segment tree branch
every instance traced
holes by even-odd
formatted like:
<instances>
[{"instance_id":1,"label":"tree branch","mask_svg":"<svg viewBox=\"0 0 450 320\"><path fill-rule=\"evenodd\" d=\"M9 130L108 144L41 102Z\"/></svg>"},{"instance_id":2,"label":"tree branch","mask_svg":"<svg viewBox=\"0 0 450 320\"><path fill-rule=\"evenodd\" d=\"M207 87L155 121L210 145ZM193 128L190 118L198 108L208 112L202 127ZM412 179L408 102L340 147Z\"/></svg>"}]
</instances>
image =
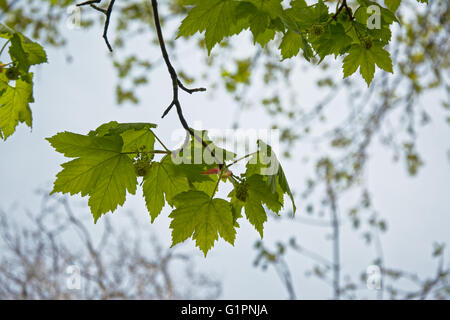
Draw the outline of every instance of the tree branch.
<instances>
[{"instance_id":1,"label":"tree branch","mask_svg":"<svg viewBox=\"0 0 450 320\"><path fill-rule=\"evenodd\" d=\"M116 0L112 0L110 1L107 9L106 10L99 7L95 5L95 3L99 3L103 0L90 0L76 5L80 7L88 5L94 9L104 14L105 14L106 18L105 22L104 27L103 37L108 48L111 53L113 50L108 38L108 32L112 11Z\"/></svg>"},{"instance_id":2,"label":"tree branch","mask_svg":"<svg viewBox=\"0 0 450 320\"><path fill-rule=\"evenodd\" d=\"M152 0L152 4L154 19L155 26L157 33L158 39L162 54L164 60L171 78L172 82L173 94L173 98L170 104L163 113L162 118L163 118L169 113L173 106L175 106L177 111L178 117L182 126L190 135L201 143L209 153L213 156L220 168L223 168L223 163L216 156L214 152L202 138L195 134L192 128L190 128L185 118L184 117L180 101L178 96L179 92L179 88L191 94L194 92L205 91L207 90L205 88L189 89L184 86L179 79L177 73L175 69L172 65L166 48L163 35L159 17L157 0Z\"/></svg>"}]
</instances>

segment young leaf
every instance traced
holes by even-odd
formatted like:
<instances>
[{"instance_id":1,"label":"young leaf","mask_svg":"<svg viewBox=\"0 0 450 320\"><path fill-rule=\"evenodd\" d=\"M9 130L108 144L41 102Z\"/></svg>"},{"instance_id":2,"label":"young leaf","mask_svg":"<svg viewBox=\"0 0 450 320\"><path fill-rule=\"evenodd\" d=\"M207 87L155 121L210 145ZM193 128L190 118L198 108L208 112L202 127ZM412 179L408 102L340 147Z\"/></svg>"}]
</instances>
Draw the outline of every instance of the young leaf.
<instances>
[{"instance_id":1,"label":"young leaf","mask_svg":"<svg viewBox=\"0 0 450 320\"><path fill-rule=\"evenodd\" d=\"M42 63L47 61L46 53L40 45L23 36L23 35L0 23L0 38L8 39L10 41L9 54L13 64L4 72L0 72L0 138L5 140L14 133L19 122L25 122L30 128L32 125L32 115L29 103L34 102L33 95L33 74L29 72L30 66ZM15 81L15 87L9 85L9 81Z\"/></svg>"},{"instance_id":2,"label":"young leaf","mask_svg":"<svg viewBox=\"0 0 450 320\"><path fill-rule=\"evenodd\" d=\"M178 37L182 36L187 37L199 32L205 31L205 40L208 53L210 53L213 47L224 38L240 32L247 26L242 19L239 19L239 15L237 9L240 3L232 0L200 0L192 2L196 5L188 13L187 17L182 22L178 31Z\"/></svg>"},{"instance_id":3,"label":"young leaf","mask_svg":"<svg viewBox=\"0 0 450 320\"><path fill-rule=\"evenodd\" d=\"M24 49L22 45L22 39L24 39L19 36L20 35L16 33L10 38L11 44L9 50L10 56L12 60L15 64L21 73L28 73L30 67L30 63L28 60L28 56Z\"/></svg>"},{"instance_id":4,"label":"young leaf","mask_svg":"<svg viewBox=\"0 0 450 320\"><path fill-rule=\"evenodd\" d=\"M77 158L62 165L63 169L57 176L52 193L58 192L74 194L81 193L81 196L90 195L89 204L95 223L101 215L109 211L113 212L118 205L122 205L125 201L127 191L135 195L137 180L132 161L127 155L121 153L123 144L122 138L118 135L112 136L97 137L93 136L86 136L68 132L64 132L47 139L57 152L63 153L66 157Z\"/></svg>"},{"instance_id":5,"label":"young leaf","mask_svg":"<svg viewBox=\"0 0 450 320\"><path fill-rule=\"evenodd\" d=\"M138 130L128 130L122 133L121 135L123 142L122 152L126 153L127 152L146 151L144 152L154 151L155 136L153 132L148 128Z\"/></svg>"},{"instance_id":6,"label":"young leaf","mask_svg":"<svg viewBox=\"0 0 450 320\"><path fill-rule=\"evenodd\" d=\"M338 23L331 23L324 27L324 32L320 36L314 37L311 41L314 49L320 57L322 61L327 55L332 54L336 56L342 53L344 49L350 45L352 41L352 38L346 34L345 30L342 24Z\"/></svg>"},{"instance_id":7,"label":"young leaf","mask_svg":"<svg viewBox=\"0 0 450 320\"><path fill-rule=\"evenodd\" d=\"M290 30L286 32L286 33L283 37L282 41L279 47L281 51L282 58L283 60L296 56L299 52L302 47L303 49L303 40L300 34L297 33L293 31Z\"/></svg>"},{"instance_id":8,"label":"young leaf","mask_svg":"<svg viewBox=\"0 0 450 320\"><path fill-rule=\"evenodd\" d=\"M392 11L393 12L397 11L397 10L400 5L402 0L384 0L384 2L388 9Z\"/></svg>"},{"instance_id":9,"label":"young leaf","mask_svg":"<svg viewBox=\"0 0 450 320\"><path fill-rule=\"evenodd\" d=\"M149 130L158 126L152 123L119 123L115 121L111 121L111 122L103 124L96 129L89 132L88 136L104 136L119 135L129 130L136 130L136 131L145 129Z\"/></svg>"},{"instance_id":10,"label":"young leaf","mask_svg":"<svg viewBox=\"0 0 450 320\"><path fill-rule=\"evenodd\" d=\"M189 190L189 184L187 178L178 174L176 166L171 160L171 156L165 156L160 163L156 162L152 163L148 174L144 177L143 192L147 207L151 217L152 223L160 213L165 204L166 200L169 204L173 204L172 200L174 196L185 191Z\"/></svg>"},{"instance_id":11,"label":"young leaf","mask_svg":"<svg viewBox=\"0 0 450 320\"><path fill-rule=\"evenodd\" d=\"M350 48L349 53L344 59L343 68L344 74L344 78L354 73L359 68L360 72L367 84L369 86L373 78L375 70L375 63L380 68L388 72L393 73L392 61L389 52L383 49L381 42L374 42L369 45L366 43L364 47L363 44L355 44Z\"/></svg>"},{"instance_id":12,"label":"young leaf","mask_svg":"<svg viewBox=\"0 0 450 320\"><path fill-rule=\"evenodd\" d=\"M296 212L296 208L293 195L288 184L287 180L281 165L271 147L262 141L258 140L259 151L252 157L250 159L246 166L247 167L246 174L247 179L256 174L263 176L263 179L270 189L271 193L277 193L277 190L280 189L291 198L294 214Z\"/></svg>"},{"instance_id":13,"label":"young leaf","mask_svg":"<svg viewBox=\"0 0 450 320\"><path fill-rule=\"evenodd\" d=\"M173 219L170 225L172 232L172 247L177 244L191 237L196 241L196 245L202 251L206 257L207 253L213 246L219 235L233 246L236 234L236 231L233 225L233 218L230 203L222 199L217 198L213 199L205 193L200 191L188 191L177 195L173 199L176 209L172 211L169 217Z\"/></svg>"},{"instance_id":14,"label":"young leaf","mask_svg":"<svg viewBox=\"0 0 450 320\"><path fill-rule=\"evenodd\" d=\"M282 3L281 5L282 0L246 0L244 1L253 4L256 8L258 10L265 13L270 14L271 18L275 18L281 15L283 11Z\"/></svg>"},{"instance_id":15,"label":"young leaf","mask_svg":"<svg viewBox=\"0 0 450 320\"><path fill-rule=\"evenodd\" d=\"M198 139L192 137L188 144L184 146L173 159L174 163L179 164L195 165L189 169L200 170L198 173L204 170L214 167L218 165L217 161L222 162L233 160L236 156L236 154L221 148L215 145L208 136L207 130L200 131L198 130L193 130L196 136L202 140L208 147L207 149ZM210 151L214 151L215 158L212 156Z\"/></svg>"},{"instance_id":16,"label":"young leaf","mask_svg":"<svg viewBox=\"0 0 450 320\"><path fill-rule=\"evenodd\" d=\"M278 193L272 193L269 187L260 175L256 174L246 180L243 184L236 186L234 190L229 195L233 208L233 217L236 221L241 215L241 210L244 206L246 217L259 233L262 239L263 235L263 225L267 220L267 215L263 205L264 203L270 209L275 212L279 212L282 207L282 203L280 203Z\"/></svg>"},{"instance_id":17,"label":"young leaf","mask_svg":"<svg viewBox=\"0 0 450 320\"><path fill-rule=\"evenodd\" d=\"M15 81L15 87L8 85L8 81L2 72L0 75L2 86L4 91L0 94L0 138L5 140L14 133L17 125L24 122L30 127L32 126L32 116L29 104L34 101L33 96L33 90L32 83L19 79ZM32 74L29 74L29 79L32 79Z\"/></svg>"}]
</instances>

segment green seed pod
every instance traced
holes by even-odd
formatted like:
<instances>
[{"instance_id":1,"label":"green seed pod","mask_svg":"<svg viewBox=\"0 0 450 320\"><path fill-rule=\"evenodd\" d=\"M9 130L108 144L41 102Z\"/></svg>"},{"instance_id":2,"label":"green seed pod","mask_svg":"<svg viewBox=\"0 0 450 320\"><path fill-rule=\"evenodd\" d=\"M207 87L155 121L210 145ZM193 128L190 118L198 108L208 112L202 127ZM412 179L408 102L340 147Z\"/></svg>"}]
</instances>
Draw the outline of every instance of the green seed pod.
<instances>
[{"instance_id":1,"label":"green seed pod","mask_svg":"<svg viewBox=\"0 0 450 320\"><path fill-rule=\"evenodd\" d=\"M373 43L371 37L367 37L363 39L362 40L362 45L366 50L370 50L372 47Z\"/></svg>"},{"instance_id":2,"label":"green seed pod","mask_svg":"<svg viewBox=\"0 0 450 320\"><path fill-rule=\"evenodd\" d=\"M242 182L244 183L239 184L236 189L236 198L243 202L244 202L247 200L248 194L248 185L246 182Z\"/></svg>"},{"instance_id":3,"label":"green seed pod","mask_svg":"<svg viewBox=\"0 0 450 320\"><path fill-rule=\"evenodd\" d=\"M6 69L5 73L6 77L10 80L15 80L19 79L19 76L20 74L17 68L16 67L12 67L7 69Z\"/></svg>"},{"instance_id":4,"label":"green seed pod","mask_svg":"<svg viewBox=\"0 0 450 320\"><path fill-rule=\"evenodd\" d=\"M141 176L142 177L146 175L149 171L151 166L150 165L150 160L148 156L140 154L141 155L138 155L134 161L134 170L137 176Z\"/></svg>"},{"instance_id":5,"label":"green seed pod","mask_svg":"<svg viewBox=\"0 0 450 320\"><path fill-rule=\"evenodd\" d=\"M313 35L318 36L319 36L324 33L324 29L323 25L319 25L321 24L317 25L313 25L311 31Z\"/></svg>"}]
</instances>

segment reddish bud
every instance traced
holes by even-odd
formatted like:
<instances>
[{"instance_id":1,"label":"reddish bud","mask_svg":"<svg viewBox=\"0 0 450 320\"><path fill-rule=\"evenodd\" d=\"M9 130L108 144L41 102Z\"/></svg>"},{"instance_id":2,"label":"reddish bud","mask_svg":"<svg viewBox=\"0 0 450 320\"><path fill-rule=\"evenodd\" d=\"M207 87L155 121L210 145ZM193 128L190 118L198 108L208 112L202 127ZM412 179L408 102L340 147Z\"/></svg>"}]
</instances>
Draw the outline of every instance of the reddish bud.
<instances>
[{"instance_id":1,"label":"reddish bud","mask_svg":"<svg viewBox=\"0 0 450 320\"><path fill-rule=\"evenodd\" d=\"M209 169L205 171L201 172L201 174L207 175L218 174L220 173L220 169L218 168L211 168L213 169Z\"/></svg>"}]
</instances>

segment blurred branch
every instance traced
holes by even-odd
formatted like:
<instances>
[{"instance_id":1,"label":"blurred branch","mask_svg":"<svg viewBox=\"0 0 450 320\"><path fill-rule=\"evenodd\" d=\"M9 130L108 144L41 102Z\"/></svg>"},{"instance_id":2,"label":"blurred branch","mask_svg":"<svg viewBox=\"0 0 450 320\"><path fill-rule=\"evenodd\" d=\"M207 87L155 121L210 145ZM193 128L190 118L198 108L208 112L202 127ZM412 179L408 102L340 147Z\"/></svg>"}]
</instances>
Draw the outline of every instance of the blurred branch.
<instances>
[{"instance_id":1,"label":"blurred branch","mask_svg":"<svg viewBox=\"0 0 450 320\"><path fill-rule=\"evenodd\" d=\"M92 226L87 215L83 218L82 211L75 213L65 198L44 196L43 205L40 211L35 213L27 212L25 218L20 216L20 228L12 220L13 213L0 210L0 249L2 253L0 257L0 299L174 299L217 298L220 292L219 283L196 271L193 262L192 256L170 249L164 252L155 237L147 231L142 232L132 213L127 213L120 223L120 229L115 229L107 219L100 225ZM81 285L80 290L68 288L67 282L69 278L68 267L79 268ZM144 240L147 235L150 241Z\"/></svg>"},{"instance_id":2,"label":"blurred branch","mask_svg":"<svg viewBox=\"0 0 450 320\"><path fill-rule=\"evenodd\" d=\"M110 1L106 10L98 7L94 3L99 3L103 0L90 0L92 1L87 1L76 5L80 7L82 6L89 5L96 10L104 14L106 17L104 25L104 29L103 36L105 42L110 52L114 51L113 50L108 38L108 31L110 23L110 20L114 6L116 0L110 0Z\"/></svg>"}]
</instances>

